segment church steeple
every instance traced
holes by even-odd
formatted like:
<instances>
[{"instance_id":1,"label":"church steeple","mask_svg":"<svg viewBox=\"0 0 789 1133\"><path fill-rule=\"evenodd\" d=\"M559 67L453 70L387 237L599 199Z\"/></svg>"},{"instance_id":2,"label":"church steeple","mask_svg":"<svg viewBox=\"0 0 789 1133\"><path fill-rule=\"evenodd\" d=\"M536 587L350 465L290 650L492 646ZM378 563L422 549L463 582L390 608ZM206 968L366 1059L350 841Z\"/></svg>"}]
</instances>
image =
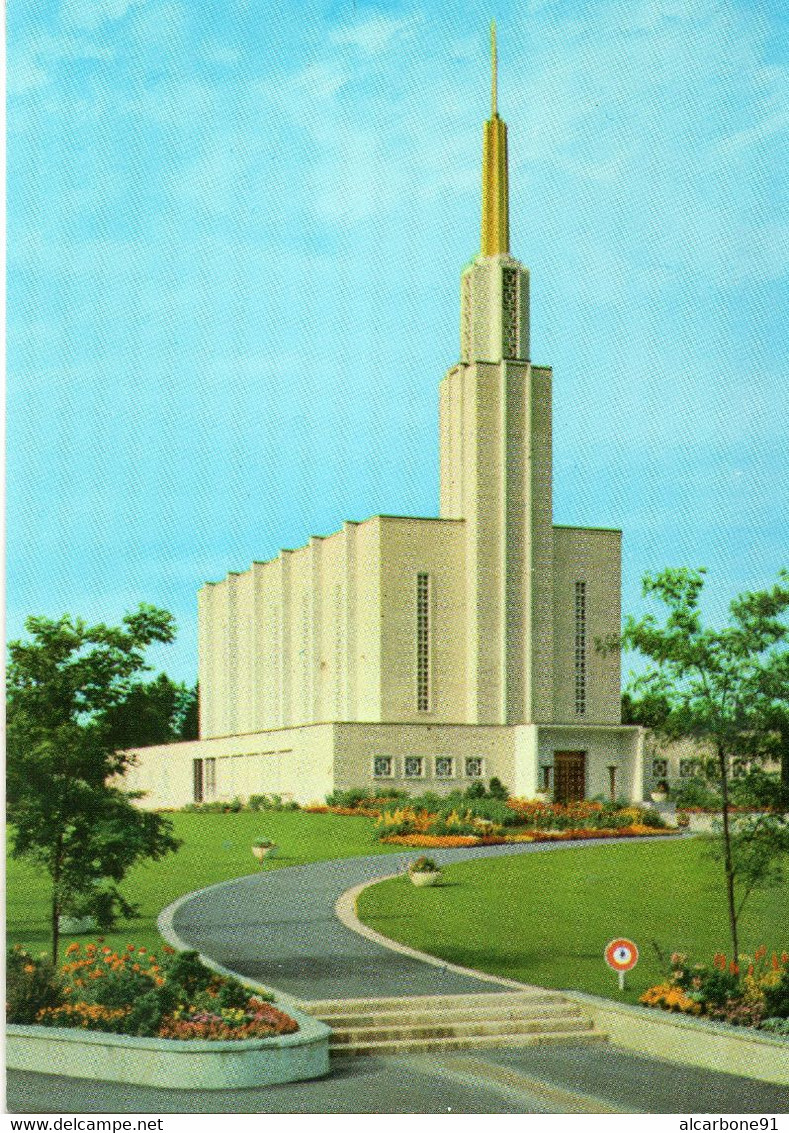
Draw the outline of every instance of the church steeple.
<instances>
[{"instance_id":1,"label":"church steeple","mask_svg":"<svg viewBox=\"0 0 789 1133\"><path fill-rule=\"evenodd\" d=\"M492 256L509 253L508 176L507 141L507 127L497 112L497 54L495 21L491 21L491 118L484 124L483 149L481 251L482 256Z\"/></svg>"}]
</instances>

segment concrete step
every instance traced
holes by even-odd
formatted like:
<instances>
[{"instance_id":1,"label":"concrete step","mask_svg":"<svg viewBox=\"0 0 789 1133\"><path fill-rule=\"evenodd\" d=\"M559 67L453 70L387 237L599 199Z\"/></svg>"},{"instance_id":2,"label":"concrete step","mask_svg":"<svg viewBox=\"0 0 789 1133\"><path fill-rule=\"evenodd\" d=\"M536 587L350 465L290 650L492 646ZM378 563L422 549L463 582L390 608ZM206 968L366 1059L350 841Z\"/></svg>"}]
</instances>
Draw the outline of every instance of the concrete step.
<instances>
[{"instance_id":1,"label":"concrete step","mask_svg":"<svg viewBox=\"0 0 789 1133\"><path fill-rule=\"evenodd\" d=\"M320 1020L336 1031L352 1027L446 1025L494 1022L508 1023L535 1019L546 1020L576 1018L582 1013L577 1005L559 1001L498 1007L493 1010L484 1010L480 1007L469 1008L461 1004L435 1011L418 1010L403 1012L360 1012L356 1015L321 1013Z\"/></svg>"},{"instance_id":2,"label":"concrete step","mask_svg":"<svg viewBox=\"0 0 789 1133\"><path fill-rule=\"evenodd\" d=\"M598 1041L607 1037L595 1030L578 1005L569 1002L561 992L537 988L520 990L462 995L446 995L315 1001L301 1004L301 1008L331 1027L330 1048L335 1054L364 1054L456 1050L484 1047L524 1046L536 1043Z\"/></svg>"},{"instance_id":3,"label":"concrete step","mask_svg":"<svg viewBox=\"0 0 789 1133\"><path fill-rule=\"evenodd\" d=\"M585 1032L589 1030L589 1021L580 1017L565 1019L543 1018L509 1021L495 1020L467 1022L448 1022L437 1019L433 1022L419 1025L350 1026L341 1030L333 1030L330 1040L330 1046L344 1046L378 1042L459 1039L470 1037L495 1036L516 1036L540 1033L570 1033Z\"/></svg>"},{"instance_id":4,"label":"concrete step","mask_svg":"<svg viewBox=\"0 0 789 1133\"><path fill-rule=\"evenodd\" d=\"M601 1032L587 1030L576 1032L558 1032L546 1031L535 1033L481 1035L435 1039L419 1039L368 1041L333 1046L330 1041L330 1049L335 1056L377 1055L472 1049L528 1046L561 1043L582 1043L606 1041L607 1035Z\"/></svg>"},{"instance_id":5,"label":"concrete step","mask_svg":"<svg viewBox=\"0 0 789 1133\"><path fill-rule=\"evenodd\" d=\"M304 1001L299 1004L300 1009L316 1017L346 1015L353 1015L363 1011L367 1013L390 1012L394 1013L427 1011L431 1013L460 1006L490 1010L500 1006L514 1007L522 1004L527 1005L552 1002L565 1002L561 992L535 988L534 990L458 995L414 996Z\"/></svg>"}]
</instances>

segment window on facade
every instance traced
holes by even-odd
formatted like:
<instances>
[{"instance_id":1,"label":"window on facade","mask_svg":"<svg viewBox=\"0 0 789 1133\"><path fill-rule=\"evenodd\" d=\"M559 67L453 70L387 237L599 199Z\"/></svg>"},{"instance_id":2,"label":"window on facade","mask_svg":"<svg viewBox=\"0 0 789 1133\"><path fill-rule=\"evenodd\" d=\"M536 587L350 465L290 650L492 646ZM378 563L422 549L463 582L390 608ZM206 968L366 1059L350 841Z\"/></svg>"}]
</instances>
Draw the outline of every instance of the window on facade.
<instances>
[{"instance_id":1,"label":"window on facade","mask_svg":"<svg viewBox=\"0 0 789 1133\"><path fill-rule=\"evenodd\" d=\"M373 761L373 776L376 778L389 778L393 776L393 760L391 756L376 756Z\"/></svg>"},{"instance_id":2,"label":"window on facade","mask_svg":"<svg viewBox=\"0 0 789 1133\"><path fill-rule=\"evenodd\" d=\"M216 796L217 781L216 778L216 758L206 758L204 766L204 778L205 794L207 798L212 798Z\"/></svg>"},{"instance_id":3,"label":"window on facade","mask_svg":"<svg viewBox=\"0 0 789 1133\"><path fill-rule=\"evenodd\" d=\"M417 578L417 623L416 627L417 647L417 711L428 712L430 708L430 581L428 573L418 573Z\"/></svg>"},{"instance_id":4,"label":"window on facade","mask_svg":"<svg viewBox=\"0 0 789 1133\"><path fill-rule=\"evenodd\" d=\"M575 585L575 716L586 716L586 694L587 690L586 675L586 638L587 634L586 617L586 583L578 580Z\"/></svg>"},{"instance_id":5,"label":"window on facade","mask_svg":"<svg viewBox=\"0 0 789 1133\"><path fill-rule=\"evenodd\" d=\"M424 770L424 761L422 757L409 756L405 758L404 771L406 778L418 778L423 776Z\"/></svg>"},{"instance_id":6,"label":"window on facade","mask_svg":"<svg viewBox=\"0 0 789 1133\"><path fill-rule=\"evenodd\" d=\"M666 779L668 776L668 760L664 759L655 759L652 763L652 777L655 779Z\"/></svg>"},{"instance_id":7,"label":"window on facade","mask_svg":"<svg viewBox=\"0 0 789 1133\"><path fill-rule=\"evenodd\" d=\"M480 757L468 757L465 761L465 771L466 777L471 778L478 779L483 777L483 759Z\"/></svg>"},{"instance_id":8,"label":"window on facade","mask_svg":"<svg viewBox=\"0 0 789 1133\"><path fill-rule=\"evenodd\" d=\"M202 803L204 800L204 765L202 759L197 758L193 760L193 799L195 803Z\"/></svg>"},{"instance_id":9,"label":"window on facade","mask_svg":"<svg viewBox=\"0 0 789 1133\"><path fill-rule=\"evenodd\" d=\"M453 764L454 762L452 757L436 757L435 762L435 772L436 778L445 779L453 777Z\"/></svg>"},{"instance_id":10,"label":"window on facade","mask_svg":"<svg viewBox=\"0 0 789 1133\"><path fill-rule=\"evenodd\" d=\"M736 759L732 761L731 770L733 777L742 777L746 775L748 771L748 766L746 762L740 759Z\"/></svg>"},{"instance_id":11,"label":"window on facade","mask_svg":"<svg viewBox=\"0 0 789 1133\"><path fill-rule=\"evenodd\" d=\"M693 759L683 759L679 761L679 776L682 778L689 778L693 777L697 769L697 762Z\"/></svg>"}]
</instances>

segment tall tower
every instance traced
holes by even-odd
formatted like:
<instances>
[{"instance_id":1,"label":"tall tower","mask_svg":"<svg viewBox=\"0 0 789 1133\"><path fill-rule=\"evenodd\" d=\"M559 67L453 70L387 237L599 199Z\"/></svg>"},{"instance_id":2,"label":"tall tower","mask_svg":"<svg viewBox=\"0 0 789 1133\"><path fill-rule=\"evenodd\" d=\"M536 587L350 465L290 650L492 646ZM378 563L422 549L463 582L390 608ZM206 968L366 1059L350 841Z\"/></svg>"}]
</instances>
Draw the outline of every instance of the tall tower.
<instances>
[{"instance_id":1,"label":"tall tower","mask_svg":"<svg viewBox=\"0 0 789 1133\"><path fill-rule=\"evenodd\" d=\"M551 369L533 366L529 359L529 270L510 255L507 129L497 109L497 60L495 24L491 24L491 118L484 124L483 147L481 250L461 274L461 361L442 379L440 395L441 517L466 520L467 634L467 722L497 724L550 722L553 714L553 579Z\"/></svg>"}]
</instances>

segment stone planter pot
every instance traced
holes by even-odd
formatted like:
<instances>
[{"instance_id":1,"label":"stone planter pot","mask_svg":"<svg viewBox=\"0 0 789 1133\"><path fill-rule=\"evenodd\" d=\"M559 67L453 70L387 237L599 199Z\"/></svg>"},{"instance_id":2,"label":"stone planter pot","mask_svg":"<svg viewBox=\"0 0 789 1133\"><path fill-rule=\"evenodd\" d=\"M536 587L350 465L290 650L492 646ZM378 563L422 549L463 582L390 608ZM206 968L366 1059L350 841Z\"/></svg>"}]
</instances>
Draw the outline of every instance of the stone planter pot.
<instances>
[{"instance_id":1,"label":"stone planter pot","mask_svg":"<svg viewBox=\"0 0 789 1133\"><path fill-rule=\"evenodd\" d=\"M409 872L409 876L412 884L419 887L436 885L439 881L442 875L439 870L434 872Z\"/></svg>"},{"instance_id":2,"label":"stone planter pot","mask_svg":"<svg viewBox=\"0 0 789 1133\"><path fill-rule=\"evenodd\" d=\"M662 803L667 801L668 796L667 792L658 791L654 791L650 793L650 798L652 802L657 803Z\"/></svg>"},{"instance_id":3,"label":"stone planter pot","mask_svg":"<svg viewBox=\"0 0 789 1133\"><path fill-rule=\"evenodd\" d=\"M268 856L273 857L277 849L275 845L269 846L252 846L252 852L253 854L260 863Z\"/></svg>"}]
</instances>

